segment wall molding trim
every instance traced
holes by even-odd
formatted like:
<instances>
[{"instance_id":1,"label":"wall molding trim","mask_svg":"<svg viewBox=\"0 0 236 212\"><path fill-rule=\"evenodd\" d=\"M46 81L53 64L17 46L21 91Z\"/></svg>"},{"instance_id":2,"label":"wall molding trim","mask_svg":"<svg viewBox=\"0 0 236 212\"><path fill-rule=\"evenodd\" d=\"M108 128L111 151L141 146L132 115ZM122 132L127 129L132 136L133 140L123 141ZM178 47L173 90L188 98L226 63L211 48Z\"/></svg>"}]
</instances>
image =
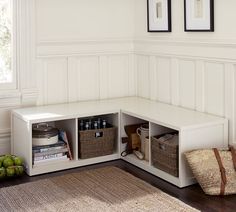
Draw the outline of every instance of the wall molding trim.
<instances>
[{"instance_id":1,"label":"wall molding trim","mask_svg":"<svg viewBox=\"0 0 236 212\"><path fill-rule=\"evenodd\" d=\"M133 40L129 38L119 39L111 38L106 39L88 40L77 40L71 41L67 40L53 41L44 41L38 42L37 47L36 54L37 58L52 57L70 57L78 55L82 55L86 56L91 55L109 55L120 54L129 53L127 54L133 53L134 46L133 44Z\"/></svg>"},{"instance_id":2,"label":"wall molding trim","mask_svg":"<svg viewBox=\"0 0 236 212\"><path fill-rule=\"evenodd\" d=\"M7 138L9 138L11 135L11 129L10 128L8 129L1 129L0 132L0 139Z\"/></svg>"},{"instance_id":3,"label":"wall molding trim","mask_svg":"<svg viewBox=\"0 0 236 212\"><path fill-rule=\"evenodd\" d=\"M228 59L220 57L207 57L203 56L182 54L174 53L161 53L154 51L137 50L133 53L136 55L148 56L149 57L153 56L165 58L174 58L188 60L199 60L207 62L222 63L227 63L236 64L236 59Z\"/></svg>"},{"instance_id":4,"label":"wall molding trim","mask_svg":"<svg viewBox=\"0 0 236 212\"><path fill-rule=\"evenodd\" d=\"M21 93L19 91L15 91L14 89L14 91L3 93L0 94L0 108L2 108L6 109L10 107L15 107L21 105ZM0 132L1 134L1 129Z\"/></svg>"},{"instance_id":5,"label":"wall molding trim","mask_svg":"<svg viewBox=\"0 0 236 212\"><path fill-rule=\"evenodd\" d=\"M27 106L31 105L35 105L35 104L37 101L38 95L39 93L37 88L32 88L30 89L24 89L21 94L21 102L22 106L26 106L27 104Z\"/></svg>"},{"instance_id":6,"label":"wall molding trim","mask_svg":"<svg viewBox=\"0 0 236 212\"><path fill-rule=\"evenodd\" d=\"M220 62L230 62L235 63L236 57L236 39L231 43L227 41L214 40L208 43L208 41L190 39L182 40L178 40L178 38L174 39L175 40L156 38L144 39L134 39L134 52L137 54L151 55L153 56L158 55L182 58L180 57L188 58L193 59L191 58L196 58L204 60L214 60Z\"/></svg>"},{"instance_id":7,"label":"wall molding trim","mask_svg":"<svg viewBox=\"0 0 236 212\"><path fill-rule=\"evenodd\" d=\"M163 45L169 45L188 46L199 46L203 47L222 48L236 48L236 39L220 39L212 38L214 39L198 38L197 39L191 38L180 38L176 37L172 38L162 37L154 37L156 38L148 37L135 37L133 40L135 44L137 43L150 44Z\"/></svg>"},{"instance_id":8,"label":"wall molding trim","mask_svg":"<svg viewBox=\"0 0 236 212\"><path fill-rule=\"evenodd\" d=\"M37 42L37 46L47 46L60 45L60 46L64 45L68 46L66 45L84 44L90 44L107 43L116 43L133 42L133 38L128 37L126 38L119 38L109 37L107 38L103 38L95 39L97 38L91 39L66 39L54 40L56 39L48 40L42 40Z\"/></svg>"}]
</instances>

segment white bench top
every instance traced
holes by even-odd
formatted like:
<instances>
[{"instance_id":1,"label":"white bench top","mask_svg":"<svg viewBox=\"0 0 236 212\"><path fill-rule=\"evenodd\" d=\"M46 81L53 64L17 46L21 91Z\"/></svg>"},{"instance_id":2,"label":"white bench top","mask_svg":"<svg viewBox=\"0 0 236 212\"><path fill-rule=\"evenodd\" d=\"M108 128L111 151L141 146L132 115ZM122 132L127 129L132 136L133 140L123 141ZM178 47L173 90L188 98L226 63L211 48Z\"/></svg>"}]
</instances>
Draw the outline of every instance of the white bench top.
<instances>
[{"instance_id":1,"label":"white bench top","mask_svg":"<svg viewBox=\"0 0 236 212\"><path fill-rule=\"evenodd\" d=\"M185 128L193 128L201 126L205 126L214 124L225 123L229 121L224 118L195 111L171 105L149 100L143 98L137 97L125 97L127 98L122 98L103 100L81 102L73 103L42 106L27 108L15 109L12 114L25 121L30 123L34 123L52 121L68 119L98 115L121 112L126 113L154 123L158 124L175 129L179 130Z\"/></svg>"}]
</instances>

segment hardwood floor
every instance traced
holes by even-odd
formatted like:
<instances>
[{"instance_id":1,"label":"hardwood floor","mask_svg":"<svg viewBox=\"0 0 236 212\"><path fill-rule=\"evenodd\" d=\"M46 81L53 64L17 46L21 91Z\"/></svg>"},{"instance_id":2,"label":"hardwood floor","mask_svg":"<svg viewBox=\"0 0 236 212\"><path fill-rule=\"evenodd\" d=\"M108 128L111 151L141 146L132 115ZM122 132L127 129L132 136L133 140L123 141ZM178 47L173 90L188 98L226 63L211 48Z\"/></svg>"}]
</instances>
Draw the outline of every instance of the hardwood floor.
<instances>
[{"instance_id":1,"label":"hardwood floor","mask_svg":"<svg viewBox=\"0 0 236 212\"><path fill-rule=\"evenodd\" d=\"M171 195L172 196L177 198L189 205L198 209L202 211L217 212L236 212L236 195L227 196L221 197L209 196L204 194L199 185L195 185L184 188L181 189L153 175L146 172L141 169L121 160L114 161L93 165L72 169L58 172L41 175L32 177L26 175L22 177L17 179L13 179L1 182L0 183L0 188L3 187L11 186L23 183L35 181L40 179L44 179L49 177L58 176L70 173L77 172L84 170L92 169L100 167L109 166L115 166L120 168L147 182L154 186Z\"/></svg>"}]
</instances>

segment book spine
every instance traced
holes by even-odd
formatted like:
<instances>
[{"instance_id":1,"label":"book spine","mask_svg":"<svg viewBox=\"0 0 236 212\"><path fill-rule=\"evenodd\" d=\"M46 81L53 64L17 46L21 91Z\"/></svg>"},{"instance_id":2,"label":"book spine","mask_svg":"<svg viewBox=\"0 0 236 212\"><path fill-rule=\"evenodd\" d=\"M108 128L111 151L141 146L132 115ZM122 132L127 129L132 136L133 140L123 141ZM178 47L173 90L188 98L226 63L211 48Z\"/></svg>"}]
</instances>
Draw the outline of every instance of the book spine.
<instances>
[{"instance_id":1,"label":"book spine","mask_svg":"<svg viewBox=\"0 0 236 212\"><path fill-rule=\"evenodd\" d=\"M65 155L57 158L44 159L46 160L44 160L34 161L34 165L35 165L48 162L61 161L67 161L70 159L66 157L68 156Z\"/></svg>"},{"instance_id":2,"label":"book spine","mask_svg":"<svg viewBox=\"0 0 236 212\"><path fill-rule=\"evenodd\" d=\"M48 145L42 146L33 146L33 148L31 149L36 150L50 148L54 147L65 146L65 142L64 141L60 141L55 144Z\"/></svg>"},{"instance_id":3,"label":"book spine","mask_svg":"<svg viewBox=\"0 0 236 212\"><path fill-rule=\"evenodd\" d=\"M38 157L43 156L56 154L60 153L64 153L68 152L68 150L65 146L64 148L54 149L49 149L48 151L38 152L34 153L34 157Z\"/></svg>"},{"instance_id":4,"label":"book spine","mask_svg":"<svg viewBox=\"0 0 236 212\"><path fill-rule=\"evenodd\" d=\"M34 161L37 161L49 159L56 158L64 156L64 153L57 153L59 154L46 155L44 156L34 157Z\"/></svg>"},{"instance_id":5,"label":"book spine","mask_svg":"<svg viewBox=\"0 0 236 212\"><path fill-rule=\"evenodd\" d=\"M50 151L59 150L66 148L66 145L62 145L64 146L52 147L50 147L38 149L33 149L33 153L41 153Z\"/></svg>"}]
</instances>

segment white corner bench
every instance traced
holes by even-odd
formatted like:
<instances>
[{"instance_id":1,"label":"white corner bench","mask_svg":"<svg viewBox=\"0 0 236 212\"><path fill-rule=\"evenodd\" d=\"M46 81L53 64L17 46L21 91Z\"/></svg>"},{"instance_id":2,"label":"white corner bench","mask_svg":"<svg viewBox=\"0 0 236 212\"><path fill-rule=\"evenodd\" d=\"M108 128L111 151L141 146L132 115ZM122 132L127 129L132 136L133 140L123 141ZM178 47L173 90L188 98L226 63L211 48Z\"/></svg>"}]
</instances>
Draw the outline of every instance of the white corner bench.
<instances>
[{"instance_id":1,"label":"white corner bench","mask_svg":"<svg viewBox=\"0 0 236 212\"><path fill-rule=\"evenodd\" d=\"M215 147L220 148L224 148L228 146L228 120L223 118L182 108L137 97L129 97L106 100L92 101L64 104L53 105L18 109L12 111L12 136L11 143L12 153L24 157L27 173L31 176L61 170L93 164L118 159L122 159L151 173L179 187L184 187L196 183L188 167L183 153L189 150L200 148L210 148ZM144 160L139 160L132 154L125 157L121 157L121 152L125 149L125 145L121 143L121 137L126 136L124 129L125 125L138 123L142 123L145 121L149 122L150 136L166 132L171 129L179 131L179 177L175 177L152 166L151 158L150 143L149 148L150 155L149 162ZM108 121L118 128L117 144L113 154L105 156L87 159L78 159L78 119L85 117L96 116L98 115L104 115ZM48 122L53 123L56 127L63 128L69 135L72 147L73 157L73 161L57 162L53 162L35 166L32 165L32 123Z\"/></svg>"}]
</instances>

